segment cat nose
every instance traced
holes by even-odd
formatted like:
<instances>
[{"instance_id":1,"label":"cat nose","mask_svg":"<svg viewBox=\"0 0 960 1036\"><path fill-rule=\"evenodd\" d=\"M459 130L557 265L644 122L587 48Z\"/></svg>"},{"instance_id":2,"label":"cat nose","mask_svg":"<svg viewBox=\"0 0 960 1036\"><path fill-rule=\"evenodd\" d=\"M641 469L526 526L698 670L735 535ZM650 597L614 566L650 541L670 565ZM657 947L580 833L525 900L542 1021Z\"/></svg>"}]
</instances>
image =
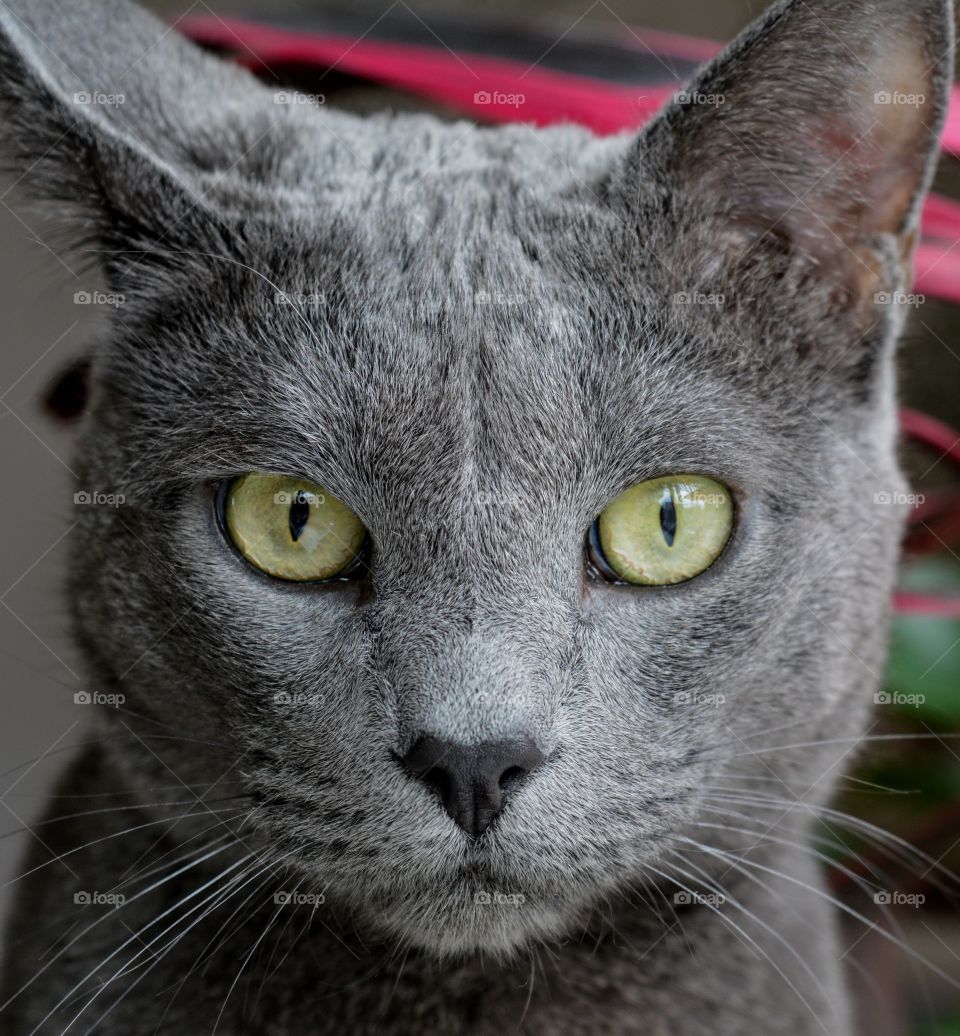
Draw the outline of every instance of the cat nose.
<instances>
[{"instance_id":1,"label":"cat nose","mask_svg":"<svg viewBox=\"0 0 960 1036\"><path fill-rule=\"evenodd\" d=\"M420 737L402 760L408 770L438 794L447 813L467 833L477 837L485 831L502 810L506 799L515 789L521 778L533 771L545 759L530 737L523 735L516 738L467 746L429 736Z\"/></svg>"}]
</instances>

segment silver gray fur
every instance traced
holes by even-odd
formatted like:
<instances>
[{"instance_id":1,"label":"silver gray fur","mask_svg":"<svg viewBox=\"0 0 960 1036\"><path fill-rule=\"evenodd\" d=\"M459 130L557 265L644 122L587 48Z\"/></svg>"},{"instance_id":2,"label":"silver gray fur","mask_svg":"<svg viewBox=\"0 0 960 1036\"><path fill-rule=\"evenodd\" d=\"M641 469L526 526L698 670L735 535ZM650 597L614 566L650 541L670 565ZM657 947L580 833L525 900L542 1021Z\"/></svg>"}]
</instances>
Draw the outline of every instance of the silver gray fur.
<instances>
[{"instance_id":1,"label":"silver gray fur","mask_svg":"<svg viewBox=\"0 0 960 1036\"><path fill-rule=\"evenodd\" d=\"M641 134L598 139L580 128L479 127L418 116L360 118L312 106L275 104L272 89L202 53L123 0L6 0L0 7L0 84L8 161L125 302L95 355L92 405L76 448L82 487L125 494L125 506L79 508L69 596L91 688L125 693L125 707L102 713L102 739L66 773L56 801L43 840L70 863L42 867L23 880L6 947L2 1033L193 1034L314 1034L851 1034L833 912L806 834L864 728L883 658L901 517L874 496L899 490L892 355L902 307L873 304L874 292L905 289L903 254L932 170L950 75L949 0L788 0L777 4L704 72L694 89L725 102L673 106ZM717 565L689 584L655 591L591 583L583 570L584 532L613 495L646 477L690 470L713 475L739 492L737 538ZM269 582L227 547L212 515L215 484L250 469L308 476L350 504L370 529L375 547L368 581L322 589ZM528 729L548 758L475 844L394 761L419 730L471 744ZM128 902L115 911L74 905L74 892L124 890ZM324 894L322 906L275 906L275 891ZM919 107L875 105L882 89L924 94ZM76 91L124 94L123 104L76 105ZM228 888L236 893L197 924L205 894ZM678 292L724 295L724 304L675 304ZM692 848L687 839L743 854L746 864ZM763 793L802 799L793 810L768 808ZM736 806L715 797L719 787L752 796ZM232 865L236 868L196 898L182 900ZM24 870L49 859L38 844Z\"/></svg>"}]
</instances>

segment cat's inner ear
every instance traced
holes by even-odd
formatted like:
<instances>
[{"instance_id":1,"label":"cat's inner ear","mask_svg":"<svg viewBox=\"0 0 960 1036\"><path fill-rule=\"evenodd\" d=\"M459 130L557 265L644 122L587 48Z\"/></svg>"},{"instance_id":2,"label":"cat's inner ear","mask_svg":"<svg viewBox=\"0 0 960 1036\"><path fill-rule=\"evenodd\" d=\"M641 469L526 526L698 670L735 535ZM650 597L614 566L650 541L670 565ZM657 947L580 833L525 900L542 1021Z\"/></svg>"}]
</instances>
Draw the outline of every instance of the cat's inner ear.
<instances>
[{"instance_id":1,"label":"cat's inner ear","mask_svg":"<svg viewBox=\"0 0 960 1036\"><path fill-rule=\"evenodd\" d=\"M638 157L668 187L677 216L707 222L719 229L716 254L703 262L713 268L763 241L811 259L853 303L870 299L879 290L896 290L908 277L920 201L926 190L948 97L951 29L948 0L790 0L775 5L765 20L736 42L639 138Z\"/></svg>"}]
</instances>

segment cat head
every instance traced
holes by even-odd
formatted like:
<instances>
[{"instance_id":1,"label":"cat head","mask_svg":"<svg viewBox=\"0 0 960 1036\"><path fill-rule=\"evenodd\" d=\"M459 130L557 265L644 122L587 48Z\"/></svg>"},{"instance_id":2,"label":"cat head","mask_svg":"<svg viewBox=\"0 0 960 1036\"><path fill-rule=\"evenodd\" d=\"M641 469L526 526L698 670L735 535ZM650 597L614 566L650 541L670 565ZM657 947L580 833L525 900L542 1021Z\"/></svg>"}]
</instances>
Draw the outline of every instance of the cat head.
<instances>
[{"instance_id":1,"label":"cat head","mask_svg":"<svg viewBox=\"0 0 960 1036\"><path fill-rule=\"evenodd\" d=\"M859 730L880 669L901 518L881 501L901 484L894 454L893 348L904 308L886 301L907 289L920 202L929 182L950 79L951 25L947 0L810 0L776 3L644 131L600 140L575 127L492 129L416 116L361 118L284 99L121 1L20 0L0 6L6 147L17 174L95 269L116 305L90 365L90 403L78 442L79 500L70 574L75 627L95 687L124 693L125 708L104 712L115 763L145 787L175 778L202 795L241 790L237 819L206 819L270 850L364 925L437 953L504 952L580 925L603 898L655 876L677 839L710 810L710 787L725 774L764 775L817 802ZM693 577L643 579L644 564L615 554L618 531L631 545L646 535L629 491L657 480L655 535L686 536L683 486L712 490L689 537ZM346 551L330 579L278 578L258 539L280 517L283 529L323 518Z\"/></svg>"}]
</instances>

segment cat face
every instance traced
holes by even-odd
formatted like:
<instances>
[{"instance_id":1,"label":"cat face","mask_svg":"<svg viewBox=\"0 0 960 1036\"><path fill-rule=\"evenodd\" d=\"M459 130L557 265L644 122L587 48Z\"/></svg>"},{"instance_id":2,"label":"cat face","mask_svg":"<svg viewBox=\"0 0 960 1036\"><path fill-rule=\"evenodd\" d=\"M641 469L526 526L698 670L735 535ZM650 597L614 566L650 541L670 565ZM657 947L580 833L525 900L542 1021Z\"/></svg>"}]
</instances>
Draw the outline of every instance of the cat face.
<instances>
[{"instance_id":1,"label":"cat face","mask_svg":"<svg viewBox=\"0 0 960 1036\"><path fill-rule=\"evenodd\" d=\"M708 808L710 785L729 773L777 778L812 803L829 793L830 771L850 749L881 666L900 516L877 497L898 489L891 356L899 312L874 300L905 287L918 201L925 189L948 80L949 24L946 3L780 3L703 74L692 94L725 98L721 104L677 103L642 134L599 140L575 128L490 130L414 116L366 119L275 104L270 91L176 39L143 13L111 1L75 24L47 1L2 16L14 154L38 194L57 201L92 240L111 288L125 297L93 366L92 402L79 450L82 489L124 494L123 506L81 508L71 579L75 624L96 686L124 689L127 708L107 714L119 763L142 786L170 780L244 795L243 838L283 855L303 882L374 929L438 953L505 952L584 923L598 904L656 875L659 860ZM709 477L727 495L733 527L718 559L689 580L656 587L610 580L587 545L594 522L625 489L676 475ZM272 578L240 555L222 511L235 480L250 473L286 474L331 494L355 515L368 537L347 578L314 583ZM410 752L425 738L467 748L524 741L537 755L479 838L455 823L436 788L413 772ZM79 88L113 95L124 78L123 106L79 110L70 99ZM892 88L924 99L910 108L874 100ZM50 60L69 40L69 70ZM818 45L817 70L805 58L805 42ZM826 741L803 752L775 747Z\"/></svg>"}]
</instances>

